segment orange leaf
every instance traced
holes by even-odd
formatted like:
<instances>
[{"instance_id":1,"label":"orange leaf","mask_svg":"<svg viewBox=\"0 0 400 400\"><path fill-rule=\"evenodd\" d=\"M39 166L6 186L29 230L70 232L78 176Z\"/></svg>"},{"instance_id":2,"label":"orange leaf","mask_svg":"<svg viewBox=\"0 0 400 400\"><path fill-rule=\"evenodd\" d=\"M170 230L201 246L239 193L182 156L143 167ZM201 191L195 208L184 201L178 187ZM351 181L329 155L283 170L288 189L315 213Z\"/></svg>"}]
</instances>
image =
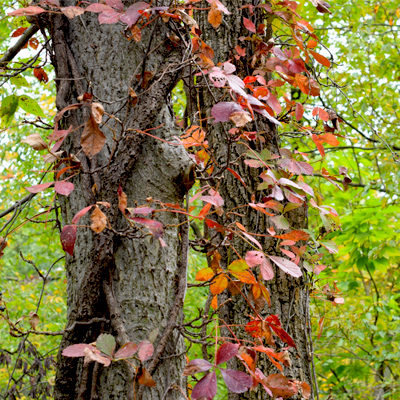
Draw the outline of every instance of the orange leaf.
<instances>
[{"instance_id":1,"label":"orange leaf","mask_svg":"<svg viewBox=\"0 0 400 400\"><path fill-rule=\"evenodd\" d=\"M210 210L212 205L210 203L206 203L205 205L200 212L198 217L200 218L198 219L202 219L206 216L204 215L207 215Z\"/></svg>"},{"instance_id":2,"label":"orange leaf","mask_svg":"<svg viewBox=\"0 0 400 400\"><path fill-rule=\"evenodd\" d=\"M187 130L185 134L181 136L182 142L185 148L188 148L192 146L202 146L205 138L205 134L203 130L199 126L195 125L193 125Z\"/></svg>"},{"instance_id":3,"label":"orange leaf","mask_svg":"<svg viewBox=\"0 0 400 400\"><path fill-rule=\"evenodd\" d=\"M318 44L318 42L314 40L310 40L307 44L307 48L310 49L311 49L315 48Z\"/></svg>"},{"instance_id":4,"label":"orange leaf","mask_svg":"<svg viewBox=\"0 0 400 400\"><path fill-rule=\"evenodd\" d=\"M328 69L331 65L331 64L329 60L325 57L314 51L310 50L308 51L312 54L316 61L322 65L326 66Z\"/></svg>"},{"instance_id":5,"label":"orange leaf","mask_svg":"<svg viewBox=\"0 0 400 400\"><path fill-rule=\"evenodd\" d=\"M327 143L333 146L338 146L340 143L336 137L336 136L330 133L326 133L324 134L318 136L318 137L320 141Z\"/></svg>"},{"instance_id":6,"label":"orange leaf","mask_svg":"<svg viewBox=\"0 0 400 400\"><path fill-rule=\"evenodd\" d=\"M210 268L204 268L197 272L195 279L195 280L202 281L207 281L212 278L215 274L213 270Z\"/></svg>"},{"instance_id":7,"label":"orange leaf","mask_svg":"<svg viewBox=\"0 0 400 400\"><path fill-rule=\"evenodd\" d=\"M219 27L222 22L222 14L220 10L218 10L218 7L214 1L211 5L211 9L208 14L208 22L216 29Z\"/></svg>"},{"instance_id":8,"label":"orange leaf","mask_svg":"<svg viewBox=\"0 0 400 400\"><path fill-rule=\"evenodd\" d=\"M231 270L231 274L241 281L241 282L249 284L256 284L257 282L253 274L249 271L245 270L246 271L242 271L232 272Z\"/></svg>"},{"instance_id":9,"label":"orange leaf","mask_svg":"<svg viewBox=\"0 0 400 400\"><path fill-rule=\"evenodd\" d=\"M222 275L219 275L213 280L211 285L210 286L210 290L213 295L216 295L221 293L227 288L228 284L228 280L224 274L220 274Z\"/></svg>"},{"instance_id":10,"label":"orange leaf","mask_svg":"<svg viewBox=\"0 0 400 400\"><path fill-rule=\"evenodd\" d=\"M94 232L99 233L103 231L106 228L107 224L107 219L104 213L96 206L91 216L91 228Z\"/></svg>"},{"instance_id":11,"label":"orange leaf","mask_svg":"<svg viewBox=\"0 0 400 400\"><path fill-rule=\"evenodd\" d=\"M312 135L312 139L314 142L322 157L326 156L325 155L325 151L324 148L322 144L322 141L320 141L317 135L313 134Z\"/></svg>"},{"instance_id":12,"label":"orange leaf","mask_svg":"<svg viewBox=\"0 0 400 400\"><path fill-rule=\"evenodd\" d=\"M288 240L292 240L296 242L302 240L308 240L310 236L308 233L301 230L291 230L293 231L284 234L275 236L276 237L282 239Z\"/></svg>"},{"instance_id":13,"label":"orange leaf","mask_svg":"<svg viewBox=\"0 0 400 400\"><path fill-rule=\"evenodd\" d=\"M214 296L211 303L211 306L215 311L218 307L218 300L217 296Z\"/></svg>"}]
</instances>

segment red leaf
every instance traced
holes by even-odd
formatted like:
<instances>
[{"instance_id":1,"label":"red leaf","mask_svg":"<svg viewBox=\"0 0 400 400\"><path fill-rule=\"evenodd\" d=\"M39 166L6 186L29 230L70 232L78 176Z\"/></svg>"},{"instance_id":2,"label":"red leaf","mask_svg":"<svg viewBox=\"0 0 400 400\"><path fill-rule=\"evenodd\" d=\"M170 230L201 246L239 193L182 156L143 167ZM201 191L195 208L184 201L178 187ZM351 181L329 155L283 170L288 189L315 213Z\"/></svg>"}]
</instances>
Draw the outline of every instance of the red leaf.
<instances>
[{"instance_id":1,"label":"red leaf","mask_svg":"<svg viewBox=\"0 0 400 400\"><path fill-rule=\"evenodd\" d=\"M191 398L194 400L212 400L215 396L217 392L217 380L215 370L206 375L197 383L193 389Z\"/></svg>"},{"instance_id":2,"label":"red leaf","mask_svg":"<svg viewBox=\"0 0 400 400\"><path fill-rule=\"evenodd\" d=\"M56 181L54 187L56 192L62 195L69 196L70 193L74 190L74 186L73 183L64 181Z\"/></svg>"},{"instance_id":3,"label":"red leaf","mask_svg":"<svg viewBox=\"0 0 400 400\"><path fill-rule=\"evenodd\" d=\"M28 28L24 27L20 27L22 28L19 28L13 32L11 36L14 37L18 37L22 35L25 31Z\"/></svg>"},{"instance_id":4,"label":"red leaf","mask_svg":"<svg viewBox=\"0 0 400 400\"><path fill-rule=\"evenodd\" d=\"M243 23L246 29L253 33L256 33L256 28L253 22L248 19L244 17L243 19Z\"/></svg>"},{"instance_id":5,"label":"red leaf","mask_svg":"<svg viewBox=\"0 0 400 400\"><path fill-rule=\"evenodd\" d=\"M300 103L297 102L296 104L295 113L296 118L298 121L302 119L304 112L304 106Z\"/></svg>"},{"instance_id":6,"label":"red leaf","mask_svg":"<svg viewBox=\"0 0 400 400\"><path fill-rule=\"evenodd\" d=\"M61 243L64 251L73 256L74 244L75 246L77 228L73 225L66 225L63 229L60 236Z\"/></svg>"},{"instance_id":7,"label":"red leaf","mask_svg":"<svg viewBox=\"0 0 400 400\"><path fill-rule=\"evenodd\" d=\"M138 348L138 346L133 342L129 342L124 345L115 353L114 358L115 359L125 359L130 358L137 352Z\"/></svg>"},{"instance_id":8,"label":"red leaf","mask_svg":"<svg viewBox=\"0 0 400 400\"><path fill-rule=\"evenodd\" d=\"M236 356L238 352L239 344L229 343L225 343L219 347L216 357L216 365L220 364L229 360L235 356Z\"/></svg>"},{"instance_id":9,"label":"red leaf","mask_svg":"<svg viewBox=\"0 0 400 400\"><path fill-rule=\"evenodd\" d=\"M271 391L275 397L282 397L284 400L298 393L297 387L294 383L284 376L280 374L274 374L268 376L263 382Z\"/></svg>"},{"instance_id":10,"label":"red leaf","mask_svg":"<svg viewBox=\"0 0 400 400\"><path fill-rule=\"evenodd\" d=\"M319 340L321 336L322 335L324 322L324 317L321 317L318 324L318 331L317 336Z\"/></svg>"},{"instance_id":11,"label":"red leaf","mask_svg":"<svg viewBox=\"0 0 400 400\"><path fill-rule=\"evenodd\" d=\"M81 343L79 344L75 344L67 347L62 351L62 355L66 357L84 357L85 355L84 351L86 348L90 348L93 350L95 349L93 345Z\"/></svg>"},{"instance_id":12,"label":"red leaf","mask_svg":"<svg viewBox=\"0 0 400 400\"><path fill-rule=\"evenodd\" d=\"M291 337L281 326L279 319L276 315L271 315L265 319L267 321L269 326L280 339L287 344L292 347L297 348L297 347L294 341Z\"/></svg>"},{"instance_id":13,"label":"red leaf","mask_svg":"<svg viewBox=\"0 0 400 400\"><path fill-rule=\"evenodd\" d=\"M120 19L120 21L125 23L130 27L135 24L138 20L140 18L141 14L139 11L143 10L149 7L149 4L141 1L131 5L125 12L124 14Z\"/></svg>"},{"instance_id":14,"label":"red leaf","mask_svg":"<svg viewBox=\"0 0 400 400\"><path fill-rule=\"evenodd\" d=\"M205 221L208 227L217 231L217 232L224 233L225 231L225 227L216 222L212 220L207 218Z\"/></svg>"},{"instance_id":15,"label":"red leaf","mask_svg":"<svg viewBox=\"0 0 400 400\"><path fill-rule=\"evenodd\" d=\"M71 222L73 224L77 224L82 217L93 207L95 206L93 205L89 205L91 206L88 206L79 211L74 217Z\"/></svg>"},{"instance_id":16,"label":"red leaf","mask_svg":"<svg viewBox=\"0 0 400 400\"><path fill-rule=\"evenodd\" d=\"M34 76L41 82L47 83L48 81L48 77L46 73L42 68L36 68L38 67L34 68Z\"/></svg>"},{"instance_id":17,"label":"red leaf","mask_svg":"<svg viewBox=\"0 0 400 400\"><path fill-rule=\"evenodd\" d=\"M154 350L153 344L150 341L146 340L145 340L140 343L139 344L138 349L139 347L138 353L139 359L143 362L147 360L153 356Z\"/></svg>"},{"instance_id":18,"label":"red leaf","mask_svg":"<svg viewBox=\"0 0 400 400\"><path fill-rule=\"evenodd\" d=\"M234 393L244 393L253 385L253 381L252 377L243 372L229 369L220 369L223 378L228 389Z\"/></svg>"},{"instance_id":19,"label":"red leaf","mask_svg":"<svg viewBox=\"0 0 400 400\"><path fill-rule=\"evenodd\" d=\"M35 194L40 192L48 188L53 185L54 182L47 182L49 183L45 183L29 187L25 188L25 189L31 193L35 193Z\"/></svg>"},{"instance_id":20,"label":"red leaf","mask_svg":"<svg viewBox=\"0 0 400 400\"><path fill-rule=\"evenodd\" d=\"M301 269L293 262L285 258L276 256L272 256L268 255L269 258L280 268L285 272L289 274L294 277L300 277L303 275Z\"/></svg>"},{"instance_id":21,"label":"red leaf","mask_svg":"<svg viewBox=\"0 0 400 400\"><path fill-rule=\"evenodd\" d=\"M232 175L236 178L242 183L245 188L246 188L246 184L245 183L238 173L231 169L232 168L227 168L228 171L232 173Z\"/></svg>"}]
</instances>

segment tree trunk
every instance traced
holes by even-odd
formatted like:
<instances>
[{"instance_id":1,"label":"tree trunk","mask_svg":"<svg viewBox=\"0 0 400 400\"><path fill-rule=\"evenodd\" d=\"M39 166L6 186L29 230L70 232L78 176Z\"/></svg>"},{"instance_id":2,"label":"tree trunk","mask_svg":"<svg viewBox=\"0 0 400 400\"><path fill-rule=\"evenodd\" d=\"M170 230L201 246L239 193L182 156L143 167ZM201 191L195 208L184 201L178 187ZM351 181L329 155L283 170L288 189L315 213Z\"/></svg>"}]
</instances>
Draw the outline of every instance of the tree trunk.
<instances>
[{"instance_id":1,"label":"tree trunk","mask_svg":"<svg viewBox=\"0 0 400 400\"><path fill-rule=\"evenodd\" d=\"M80 145L82 128L75 130L63 147L67 154L76 154L81 164L81 171L73 180L75 188L68 198L61 195L60 202L64 224L70 224L73 217L80 210L99 201L110 203L111 209L102 208L112 228L95 234L89 227L78 227L73 257L66 254L66 265L68 285L68 328L63 338L58 358L55 394L56 400L101 398L105 399L134 399L134 375L126 363L119 361L106 368L93 363L83 366L83 360L65 357L60 354L66 346L77 343L92 343L100 333L112 333L120 346L130 340L136 343L148 338L151 332L158 333L155 343L155 355L146 365L157 384L154 388L136 386L135 390L148 399L157 400L165 397L169 390L168 399L183 398L177 387L185 388L182 373L184 365L184 342L173 329L174 323L180 323L186 273L187 251L187 227L177 215L172 213L157 213L157 219L163 223L165 247L154 237L133 232L118 208L118 191L119 184L127 195L129 208L147 204L147 199L152 198L165 203L182 203L187 187L181 183L193 166L183 147L172 143L180 134L176 127L169 94L180 79L180 65L184 60L184 46L175 46L167 39L171 25L159 20L143 29L143 39L138 43L126 40L119 24L99 25L96 14L89 12L70 20L59 14L51 18L51 33L53 44L53 58L57 79L57 106L59 110L70 104L78 103L77 97L86 92L92 93L95 101L101 103L109 115L113 115L121 121L103 116L104 125L99 125L106 137L106 144L100 153L89 159L83 152ZM69 111L61 121L63 127L81 127L89 118L88 106ZM128 101L130 87L140 96L136 105ZM143 77L146 71L152 71L153 77L146 86ZM139 131L157 127L150 134L163 140L157 140ZM89 212L78 224L89 226ZM62 6L75 5L75 0L64 0ZM148 206L157 208L156 204L150 202ZM167 339L162 334L170 332Z\"/></svg>"},{"instance_id":2,"label":"tree trunk","mask_svg":"<svg viewBox=\"0 0 400 400\"><path fill-rule=\"evenodd\" d=\"M209 149L217 163L222 167L235 160L241 160L231 166L246 183L246 187L228 171L224 171L224 179L212 183L224 200L225 214L220 217L212 217L224 227L236 221L242 224L248 232L269 236L267 230L272 224L267 216L249 207L243 207L251 202L256 203L269 194L267 191L257 191L257 185L263 181L258 177L263 169L249 168L243 163L243 154L247 152L248 148L236 142L229 142L229 134L221 122L214 124L212 119L206 126ZM290 348L291 367L285 367L283 372L286 377L307 382L312 388L311 356L312 350L309 338L310 329L309 298L306 270L302 268L304 278L295 278L274 267L275 277L269 281L265 281L271 297L271 308L266 303L260 312L264 318L272 314L278 315L284 329L290 334L298 349ZM216 30L212 28L207 20L207 11L199 11L195 18L200 22L201 37L214 51L215 55L212 61L216 64L230 60L237 68L235 73L242 78L252 74L253 70L250 63L254 51L252 42L239 41L239 38L253 35L243 27L243 17L251 19L256 27L265 20L265 14L261 8L254 9L254 15L249 14L248 8L240 9L246 4L233 0L228 0L223 3L233 15L224 15L224 21ZM255 314L241 295L232 296L226 289L218 298L218 304L226 302L219 315L240 339L253 339L242 329L249 321L249 315ZM249 142L250 147L259 152L265 147L273 154L279 154L280 142L277 131L277 126L256 114L256 124L246 124L245 131L258 131L262 140ZM222 90L204 88L199 95L202 103L205 116L210 117L210 111L216 101L232 101ZM307 228L307 206L303 206L286 214L292 229ZM255 391L248 391L242 394L229 393L228 400L249 399L269 399L270 397L259 384ZM277 239L270 237L256 237L262 245L264 254L284 256L279 250ZM221 255L220 265L224 270L234 260L238 258L232 248L223 246L218 249ZM246 252L255 249L235 235L231 243L238 254L244 258ZM279 373L264 354L259 359L257 365L265 375ZM246 57L236 62L233 58L236 44L246 49ZM241 362L234 357L228 364L231 369L243 369ZM265 44L272 36L272 29L268 24L263 39ZM221 328L221 336L232 336L227 328ZM286 345L278 339L278 351ZM221 234L214 243L220 243L224 240ZM290 398L301 399L301 393ZM314 399L313 390L309 399ZM284 232L277 229L277 235ZM237 212L229 214L229 209ZM210 236L214 235L216 231L211 231ZM264 77L268 83L268 74Z\"/></svg>"}]
</instances>

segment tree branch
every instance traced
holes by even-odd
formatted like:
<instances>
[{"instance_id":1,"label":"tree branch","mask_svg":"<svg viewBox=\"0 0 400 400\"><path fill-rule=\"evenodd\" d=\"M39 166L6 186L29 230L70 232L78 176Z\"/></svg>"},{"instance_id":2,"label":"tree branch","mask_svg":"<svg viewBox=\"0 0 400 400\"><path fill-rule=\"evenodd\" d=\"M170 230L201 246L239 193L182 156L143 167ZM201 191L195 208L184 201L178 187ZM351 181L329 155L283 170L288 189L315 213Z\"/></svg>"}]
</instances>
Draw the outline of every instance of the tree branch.
<instances>
[{"instance_id":1,"label":"tree branch","mask_svg":"<svg viewBox=\"0 0 400 400\"><path fill-rule=\"evenodd\" d=\"M31 25L23 34L19 39L15 45L8 49L1 59L0 60L0 67L6 66L8 62L10 62L28 42L31 37L40 29L37 25Z\"/></svg>"}]
</instances>

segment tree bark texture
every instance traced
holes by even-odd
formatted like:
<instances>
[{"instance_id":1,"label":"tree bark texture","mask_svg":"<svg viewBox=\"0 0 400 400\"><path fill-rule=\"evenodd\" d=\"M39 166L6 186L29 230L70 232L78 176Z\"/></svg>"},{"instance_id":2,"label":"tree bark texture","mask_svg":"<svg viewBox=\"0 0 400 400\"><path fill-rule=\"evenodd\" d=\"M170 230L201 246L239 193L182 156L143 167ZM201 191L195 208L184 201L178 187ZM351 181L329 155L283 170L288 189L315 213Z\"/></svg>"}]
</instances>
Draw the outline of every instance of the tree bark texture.
<instances>
[{"instance_id":1,"label":"tree bark texture","mask_svg":"<svg viewBox=\"0 0 400 400\"><path fill-rule=\"evenodd\" d=\"M240 222L249 232L268 235L267 229L273 225L267 216L249 207L242 207L252 201L250 196L255 195L255 204L269 193L257 191L257 185L263 181L259 177L262 169L248 168L240 157L249 150L243 145L234 142L228 151L229 128L223 127L221 123L212 124L212 119L205 127L210 151L217 162L222 167L233 160L240 160L232 167L246 182L247 188L228 171L224 171L224 179L213 183L224 200L225 215L213 218L224 226L235 221ZM309 297L306 278L294 278L274 266L275 275L273 279L265 282L271 296L271 308L266 303L260 313L264 318L272 314L278 315L284 328L296 342L297 349L289 349L292 366L284 368L284 375L290 378L307 382L312 388L311 356L312 352L309 340ZM254 15L250 15L248 8L239 9L245 5L242 1L228 0L223 3L233 15L224 15L224 22L215 31L207 21L207 12L199 11L195 18L199 21L203 39L214 51L215 55L213 59L214 64L230 60L236 65L237 73L242 79L253 72L250 62L254 51L252 42L239 41L239 38L253 35L243 27L243 17L250 18L256 26L265 21L266 14L260 9L254 9ZM219 297L218 304L228 301L221 309L220 318L225 321L240 339L251 339L242 328L249 322L249 315L255 315L241 295L232 296L226 289ZM265 142L248 142L250 147L260 152L265 147L274 154L279 154L280 142L276 126L261 116L256 114L256 123L251 126L246 125L246 131L258 131ZM205 87L199 95L207 117L210 117L210 110L216 101L231 101L227 91L212 89L213 94ZM285 215L292 229L307 228L307 207L303 206ZM270 397L259 384L256 390L240 394L229 393L229 400L244 400L269 399ZM257 237L265 253L271 255L284 256L279 250L277 240L271 237L267 238ZM231 248L222 246L218 250L222 256L220 266L224 269L238 257ZM266 376L279 372L265 356L261 354L258 366ZM231 243L243 259L247 251L254 249L236 235ZM233 50L237 44L246 50L246 57L235 62ZM231 369L243 369L240 361L235 358L227 363ZM268 24L263 41L267 42L272 36L272 29ZM228 329L222 328L220 336L231 336ZM276 338L278 348L283 348L287 345ZM302 399L301 393L290 398ZM228 210L235 210L235 214L229 214ZM220 236L217 241L221 242L224 237ZM278 235L285 232L277 229ZM309 398L314 400L314 392ZM246 296L250 293L244 289ZM214 230L209 235L215 235ZM305 277L306 271L302 269Z\"/></svg>"},{"instance_id":2,"label":"tree bark texture","mask_svg":"<svg viewBox=\"0 0 400 400\"><path fill-rule=\"evenodd\" d=\"M103 209L111 226L118 234L108 228L97 234L87 227L78 227L74 256L66 255L66 271L68 283L68 321L58 357L55 396L57 400L102 398L100 399L134 399L133 371L123 362L112 363L108 368L93 363L83 366L83 360L64 357L60 354L67 345L94 342L100 333L112 333L116 338L118 346L132 340L137 344L155 330L158 334L154 344L156 349L168 324L174 303L182 301L182 276L186 277L187 240L186 225L174 213L158 213L156 219L163 223L165 247L154 237L147 235L141 238L133 238L123 234L129 231L129 226L119 210L117 190L120 185L128 197L128 208L143 205L149 197L168 203L182 203L186 189L180 184L192 163L183 146L171 144L180 133L176 126L169 95L179 79L185 55L183 46L173 46L167 36L175 23L166 24L158 20L144 29L142 42L128 41L123 34L123 26L119 24L99 25L96 13L86 13L70 20L60 14L51 18L52 61L55 66L57 85L57 107L61 109L68 105L79 102L76 98L86 92L92 93L95 101L102 103L107 114L116 116L121 122L103 116L104 125L99 125L106 137L106 143L102 151L92 158L85 157L80 145L82 127L89 118L88 106L67 112L61 121L63 129L81 127L73 132L63 148L67 154L74 154L81 163L80 173L73 179L75 188L69 197L59 197L64 224L69 224L78 211L99 201L111 203L111 209ZM157 385L152 388L135 387L137 396L139 391L144 399L182 398L180 391L172 390L175 384L185 390L182 372L184 365L184 342L173 328L163 352L155 364L151 360L145 363ZM140 96L136 105L127 105L130 87ZM142 84L145 71L152 71L153 77L147 86ZM137 131L157 127L150 133L165 141L157 140ZM90 226L90 212L78 224ZM175 307L176 323L181 322L181 308ZM76 5L75 0L64 0L62 6Z\"/></svg>"}]
</instances>

